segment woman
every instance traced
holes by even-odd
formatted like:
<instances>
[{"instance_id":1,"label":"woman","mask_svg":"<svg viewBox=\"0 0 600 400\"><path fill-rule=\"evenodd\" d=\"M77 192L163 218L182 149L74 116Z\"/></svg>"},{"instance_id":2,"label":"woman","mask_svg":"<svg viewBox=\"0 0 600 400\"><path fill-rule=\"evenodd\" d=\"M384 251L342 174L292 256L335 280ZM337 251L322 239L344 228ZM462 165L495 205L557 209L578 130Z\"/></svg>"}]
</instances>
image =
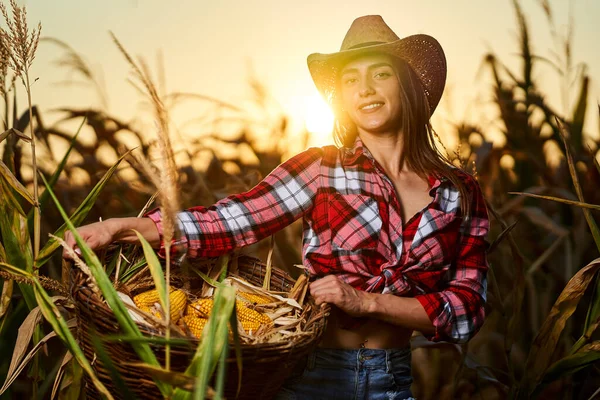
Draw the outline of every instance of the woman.
<instances>
[{"instance_id":1,"label":"woman","mask_svg":"<svg viewBox=\"0 0 600 400\"><path fill-rule=\"evenodd\" d=\"M332 315L320 346L300 365L279 394L279 398L328 398L403 399L411 397L410 351L409 340L414 329L431 339L464 343L475 334L483 322L486 291L486 235L490 227L482 194L473 177L451 166L436 150L430 118L441 97L446 77L445 56L438 42L425 34L399 39L379 16L364 16L353 22L338 53L310 55L307 62L316 85L335 110L338 147L311 148L285 162L248 193L231 196L208 208L195 207L178 214L182 236L173 247L175 252L186 252L188 256L216 256L259 241L303 216L303 261L312 276L310 291L318 304L332 304ZM147 218L112 219L80 228L80 233L92 247L98 248L114 241L137 242L130 229L137 229L164 254L160 212L151 212Z\"/></svg>"}]
</instances>

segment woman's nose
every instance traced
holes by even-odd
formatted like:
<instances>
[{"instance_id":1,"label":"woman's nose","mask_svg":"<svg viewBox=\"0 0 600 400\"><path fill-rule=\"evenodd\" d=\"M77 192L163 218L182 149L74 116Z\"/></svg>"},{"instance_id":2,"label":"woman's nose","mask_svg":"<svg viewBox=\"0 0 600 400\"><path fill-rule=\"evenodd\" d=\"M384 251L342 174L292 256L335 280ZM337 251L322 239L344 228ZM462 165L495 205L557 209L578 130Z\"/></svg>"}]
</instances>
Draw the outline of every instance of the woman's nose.
<instances>
[{"instance_id":1,"label":"woman's nose","mask_svg":"<svg viewBox=\"0 0 600 400\"><path fill-rule=\"evenodd\" d=\"M360 86L359 90L359 94L362 98L363 97L374 94L375 92L373 88L368 80L362 80L361 86Z\"/></svg>"}]
</instances>

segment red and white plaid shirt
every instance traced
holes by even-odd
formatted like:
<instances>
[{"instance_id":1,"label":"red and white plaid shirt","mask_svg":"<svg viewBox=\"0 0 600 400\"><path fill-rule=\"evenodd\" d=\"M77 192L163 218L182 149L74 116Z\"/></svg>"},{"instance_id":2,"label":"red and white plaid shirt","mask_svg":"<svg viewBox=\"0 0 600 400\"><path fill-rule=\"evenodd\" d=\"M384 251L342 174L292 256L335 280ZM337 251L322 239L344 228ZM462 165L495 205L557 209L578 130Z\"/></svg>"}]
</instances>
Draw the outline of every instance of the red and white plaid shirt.
<instances>
[{"instance_id":1,"label":"red and white plaid shirt","mask_svg":"<svg viewBox=\"0 0 600 400\"><path fill-rule=\"evenodd\" d=\"M230 196L209 207L194 207L178 214L182 236L172 247L174 253L186 252L189 257L215 257L266 238L303 216L303 262L312 276L320 277L329 274L334 274L359 290L417 298L437 329L428 339L464 343L476 333L483 322L487 286L486 235L489 229L487 211L479 185L471 176L461 171L455 170L472 195L471 218L463 220L460 210L460 192L449 180L432 176L429 180L432 202L408 221L401 220L400 206L393 184L358 137L353 148L328 146L308 149L280 165L255 187L247 192ZM155 222L162 238L161 212L155 210L147 215ZM164 242L159 252L164 256Z\"/></svg>"}]
</instances>

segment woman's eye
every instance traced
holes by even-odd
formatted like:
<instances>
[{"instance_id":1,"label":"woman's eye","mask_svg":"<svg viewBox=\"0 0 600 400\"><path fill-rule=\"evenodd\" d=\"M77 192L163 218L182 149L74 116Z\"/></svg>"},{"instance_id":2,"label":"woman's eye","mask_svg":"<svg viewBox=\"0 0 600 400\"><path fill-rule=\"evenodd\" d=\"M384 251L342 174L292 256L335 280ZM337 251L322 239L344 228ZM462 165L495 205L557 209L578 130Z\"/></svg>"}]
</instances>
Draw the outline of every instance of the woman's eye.
<instances>
[{"instance_id":1,"label":"woman's eye","mask_svg":"<svg viewBox=\"0 0 600 400\"><path fill-rule=\"evenodd\" d=\"M356 79L354 78L348 78L344 80L344 82L346 85L351 84L356 82Z\"/></svg>"},{"instance_id":2,"label":"woman's eye","mask_svg":"<svg viewBox=\"0 0 600 400\"><path fill-rule=\"evenodd\" d=\"M387 72L380 72L375 74L375 77L381 79L383 78L384 79L390 76L391 76L391 74Z\"/></svg>"}]
</instances>

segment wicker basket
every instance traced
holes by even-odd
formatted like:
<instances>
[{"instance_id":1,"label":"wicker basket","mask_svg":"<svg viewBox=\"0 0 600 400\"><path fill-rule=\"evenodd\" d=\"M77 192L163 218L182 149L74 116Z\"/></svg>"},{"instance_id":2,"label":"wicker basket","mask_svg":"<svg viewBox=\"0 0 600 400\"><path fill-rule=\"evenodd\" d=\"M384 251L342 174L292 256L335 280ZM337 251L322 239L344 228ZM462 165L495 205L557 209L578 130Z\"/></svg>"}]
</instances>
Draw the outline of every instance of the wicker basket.
<instances>
[{"instance_id":1,"label":"wicker basket","mask_svg":"<svg viewBox=\"0 0 600 400\"><path fill-rule=\"evenodd\" d=\"M329 309L320 309L313 306L307 315L303 330L309 334L296 336L289 341L255 344L240 344L243 364L239 399L268 399L273 398L298 361L315 347L324 332ZM120 332L118 323L112 311L98 296L94 295L86 283L83 275L78 269L74 269L74 282L72 294L76 305L77 323L77 335L86 357L90 361L96 374L116 398L124 398L125 393L120 393L109 371L97 356L91 335L114 335ZM162 397L152 378L142 370L125 364L140 360L130 344L115 342L104 342L104 347L114 366L131 392L136 396L143 399L161 399ZM237 260L237 274L249 282L258 286L262 285L266 269L265 265L255 258L240 256ZM189 338L191 346L171 346L171 366L174 371L184 372L189 363L199 341ZM225 387L225 398L236 399L238 371L235 356L230 353L231 357L227 361L227 375ZM282 270L273 268L271 278L271 290L282 291L289 291L294 284L294 280ZM86 389L88 398L102 399L91 382L86 376ZM151 345L160 363L164 365L164 345ZM152 286L152 280L148 279L130 289L134 294ZM138 325L143 334L157 336L148 326ZM172 286L181 286L183 281L176 278L172 279Z\"/></svg>"}]
</instances>

